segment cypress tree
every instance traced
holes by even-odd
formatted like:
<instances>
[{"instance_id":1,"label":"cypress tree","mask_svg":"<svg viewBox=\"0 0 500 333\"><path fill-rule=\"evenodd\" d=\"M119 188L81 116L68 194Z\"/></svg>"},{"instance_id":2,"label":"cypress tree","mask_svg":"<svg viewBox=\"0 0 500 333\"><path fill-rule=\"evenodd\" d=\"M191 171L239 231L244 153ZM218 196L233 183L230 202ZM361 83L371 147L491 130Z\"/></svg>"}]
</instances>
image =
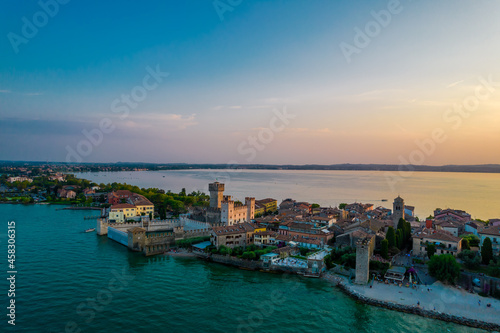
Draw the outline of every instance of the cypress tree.
<instances>
[{"instance_id":1,"label":"cypress tree","mask_svg":"<svg viewBox=\"0 0 500 333\"><path fill-rule=\"evenodd\" d=\"M492 260L493 259L493 255L492 244L491 240L488 236L483 242L483 244L481 248L481 254L482 262L483 264L488 265L491 259Z\"/></svg>"},{"instance_id":2,"label":"cypress tree","mask_svg":"<svg viewBox=\"0 0 500 333\"><path fill-rule=\"evenodd\" d=\"M398 239L397 244L398 248L401 250L403 249L404 239L403 235L403 231L402 229L398 229L396 235L397 241Z\"/></svg>"},{"instance_id":3,"label":"cypress tree","mask_svg":"<svg viewBox=\"0 0 500 333\"><path fill-rule=\"evenodd\" d=\"M396 244L396 239L395 232L393 227L389 227L386 236L387 241L388 239L388 244L389 248L394 247Z\"/></svg>"},{"instance_id":4,"label":"cypress tree","mask_svg":"<svg viewBox=\"0 0 500 333\"><path fill-rule=\"evenodd\" d=\"M381 243L381 254L382 258L387 259L388 259L388 251L389 243L387 239L383 239Z\"/></svg>"}]
</instances>

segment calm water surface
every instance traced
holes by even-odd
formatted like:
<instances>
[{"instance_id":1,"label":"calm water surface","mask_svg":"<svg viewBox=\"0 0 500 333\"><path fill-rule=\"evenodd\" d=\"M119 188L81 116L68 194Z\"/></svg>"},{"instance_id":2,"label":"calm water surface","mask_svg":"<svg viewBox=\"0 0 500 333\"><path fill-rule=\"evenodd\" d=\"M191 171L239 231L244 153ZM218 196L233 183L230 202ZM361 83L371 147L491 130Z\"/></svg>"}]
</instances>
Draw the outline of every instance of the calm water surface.
<instances>
[{"instance_id":1,"label":"calm water surface","mask_svg":"<svg viewBox=\"0 0 500 333\"><path fill-rule=\"evenodd\" d=\"M435 208L451 208L467 210L473 217L483 219L500 218L500 174L416 172L412 174L406 173L395 181L393 177L387 177L387 173L379 171L301 171L279 170L181 170L177 171L104 172L100 173L82 173L77 176L101 183L121 182L146 187L155 187L178 192L183 188L190 192L198 190L208 193L208 183L217 180L226 184L226 193L242 201L247 196L254 196L258 199L270 197L280 200L290 197L300 201L306 201L328 206L335 206L343 202L367 202L391 208L393 199L398 195L402 196L407 204L415 206L417 216L424 218L432 214ZM382 203L381 199L389 199Z\"/></svg>"},{"instance_id":2,"label":"calm water surface","mask_svg":"<svg viewBox=\"0 0 500 333\"><path fill-rule=\"evenodd\" d=\"M209 264L198 259L161 256L146 258L139 254L130 252L125 247L94 233L82 233L84 229L93 226L93 222L82 219L89 211L56 210L57 206L39 205L1 205L0 212L3 220L0 235L1 248L6 251L7 220L16 221L17 248L16 327L7 326L5 313L0 326L0 332L64 332L68 323L86 332L360 332L482 332L467 327L395 312L356 303L325 282L320 280L241 270L217 264ZM7 281L2 277L2 309L7 306ZM4 275L7 270L5 255L0 267Z\"/></svg>"}]
</instances>

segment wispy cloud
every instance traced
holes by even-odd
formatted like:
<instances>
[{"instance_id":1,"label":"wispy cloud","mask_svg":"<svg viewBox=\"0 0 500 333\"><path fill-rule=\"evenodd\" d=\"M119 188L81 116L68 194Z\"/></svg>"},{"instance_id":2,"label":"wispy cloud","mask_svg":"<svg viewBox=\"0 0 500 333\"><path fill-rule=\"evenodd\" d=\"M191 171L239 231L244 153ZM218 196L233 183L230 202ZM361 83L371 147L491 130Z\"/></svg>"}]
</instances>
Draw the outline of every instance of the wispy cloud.
<instances>
[{"instance_id":1,"label":"wispy cloud","mask_svg":"<svg viewBox=\"0 0 500 333\"><path fill-rule=\"evenodd\" d=\"M291 103L292 101L292 100L288 98L274 97L268 97L270 98L260 99L259 101L264 103L275 104L284 104Z\"/></svg>"},{"instance_id":2,"label":"wispy cloud","mask_svg":"<svg viewBox=\"0 0 500 333\"><path fill-rule=\"evenodd\" d=\"M12 90L6 89L2 89L1 88L0 93L9 94L16 94L26 96L34 96L43 95L43 93L41 92L13 92Z\"/></svg>"},{"instance_id":3,"label":"wispy cloud","mask_svg":"<svg viewBox=\"0 0 500 333\"><path fill-rule=\"evenodd\" d=\"M197 125L198 123L196 120L196 114L187 115L173 114L167 114L149 113L147 114L143 114L136 116L132 116L125 122L125 126L129 128L145 129L146 128L160 128L169 130L172 129L183 130L189 127Z\"/></svg>"},{"instance_id":4,"label":"wispy cloud","mask_svg":"<svg viewBox=\"0 0 500 333\"><path fill-rule=\"evenodd\" d=\"M251 106L245 107L248 109L268 109L274 107L270 105L254 105L256 106Z\"/></svg>"},{"instance_id":5,"label":"wispy cloud","mask_svg":"<svg viewBox=\"0 0 500 333\"><path fill-rule=\"evenodd\" d=\"M454 82L448 85L447 88L450 88L455 86L465 81L466 80L461 80Z\"/></svg>"},{"instance_id":6,"label":"wispy cloud","mask_svg":"<svg viewBox=\"0 0 500 333\"><path fill-rule=\"evenodd\" d=\"M211 110L216 110L214 111L227 109L232 110L240 109L244 108L243 106L239 105L217 105L219 106L212 107Z\"/></svg>"},{"instance_id":7,"label":"wispy cloud","mask_svg":"<svg viewBox=\"0 0 500 333\"><path fill-rule=\"evenodd\" d=\"M400 96L406 93L407 91L403 89L376 89L378 90L373 90L361 92L356 94L347 94L334 96L330 97L331 100L335 100L351 102L359 102L374 101L385 100L389 99L393 100L395 96Z\"/></svg>"},{"instance_id":8,"label":"wispy cloud","mask_svg":"<svg viewBox=\"0 0 500 333\"><path fill-rule=\"evenodd\" d=\"M335 133L329 128L314 128L296 127L294 128L286 128L283 133L298 134L302 134L311 136L316 135L323 135L327 134L327 135ZM265 129L267 128L262 127L259 127L250 129L252 131L260 131Z\"/></svg>"}]
</instances>

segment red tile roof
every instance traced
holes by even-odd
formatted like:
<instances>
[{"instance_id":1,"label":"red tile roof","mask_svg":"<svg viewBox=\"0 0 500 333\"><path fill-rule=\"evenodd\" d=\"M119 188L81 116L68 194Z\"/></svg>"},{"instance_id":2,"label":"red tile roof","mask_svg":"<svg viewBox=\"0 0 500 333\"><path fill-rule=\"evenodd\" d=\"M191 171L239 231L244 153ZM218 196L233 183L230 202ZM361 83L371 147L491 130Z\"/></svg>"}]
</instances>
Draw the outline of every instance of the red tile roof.
<instances>
[{"instance_id":1,"label":"red tile roof","mask_svg":"<svg viewBox=\"0 0 500 333\"><path fill-rule=\"evenodd\" d=\"M111 209L115 209L130 208L135 208L135 206L134 205L123 203L125 204L118 204L111 206Z\"/></svg>"}]
</instances>

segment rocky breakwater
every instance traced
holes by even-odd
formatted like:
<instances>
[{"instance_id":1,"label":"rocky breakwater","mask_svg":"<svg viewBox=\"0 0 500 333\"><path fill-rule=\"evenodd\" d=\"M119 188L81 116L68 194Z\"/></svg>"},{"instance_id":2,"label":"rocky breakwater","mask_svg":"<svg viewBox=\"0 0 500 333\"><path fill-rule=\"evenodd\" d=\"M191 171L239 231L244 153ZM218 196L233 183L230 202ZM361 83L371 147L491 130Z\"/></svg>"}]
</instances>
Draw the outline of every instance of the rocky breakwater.
<instances>
[{"instance_id":1,"label":"rocky breakwater","mask_svg":"<svg viewBox=\"0 0 500 333\"><path fill-rule=\"evenodd\" d=\"M451 322L471 327L478 328L490 331L500 331L500 325L454 315L436 311L426 310L417 306L411 306L374 299L363 295L355 291L351 290L345 280L341 278L331 277L328 280L335 283L344 293L360 302L370 305L412 314L419 315L425 317Z\"/></svg>"}]
</instances>

